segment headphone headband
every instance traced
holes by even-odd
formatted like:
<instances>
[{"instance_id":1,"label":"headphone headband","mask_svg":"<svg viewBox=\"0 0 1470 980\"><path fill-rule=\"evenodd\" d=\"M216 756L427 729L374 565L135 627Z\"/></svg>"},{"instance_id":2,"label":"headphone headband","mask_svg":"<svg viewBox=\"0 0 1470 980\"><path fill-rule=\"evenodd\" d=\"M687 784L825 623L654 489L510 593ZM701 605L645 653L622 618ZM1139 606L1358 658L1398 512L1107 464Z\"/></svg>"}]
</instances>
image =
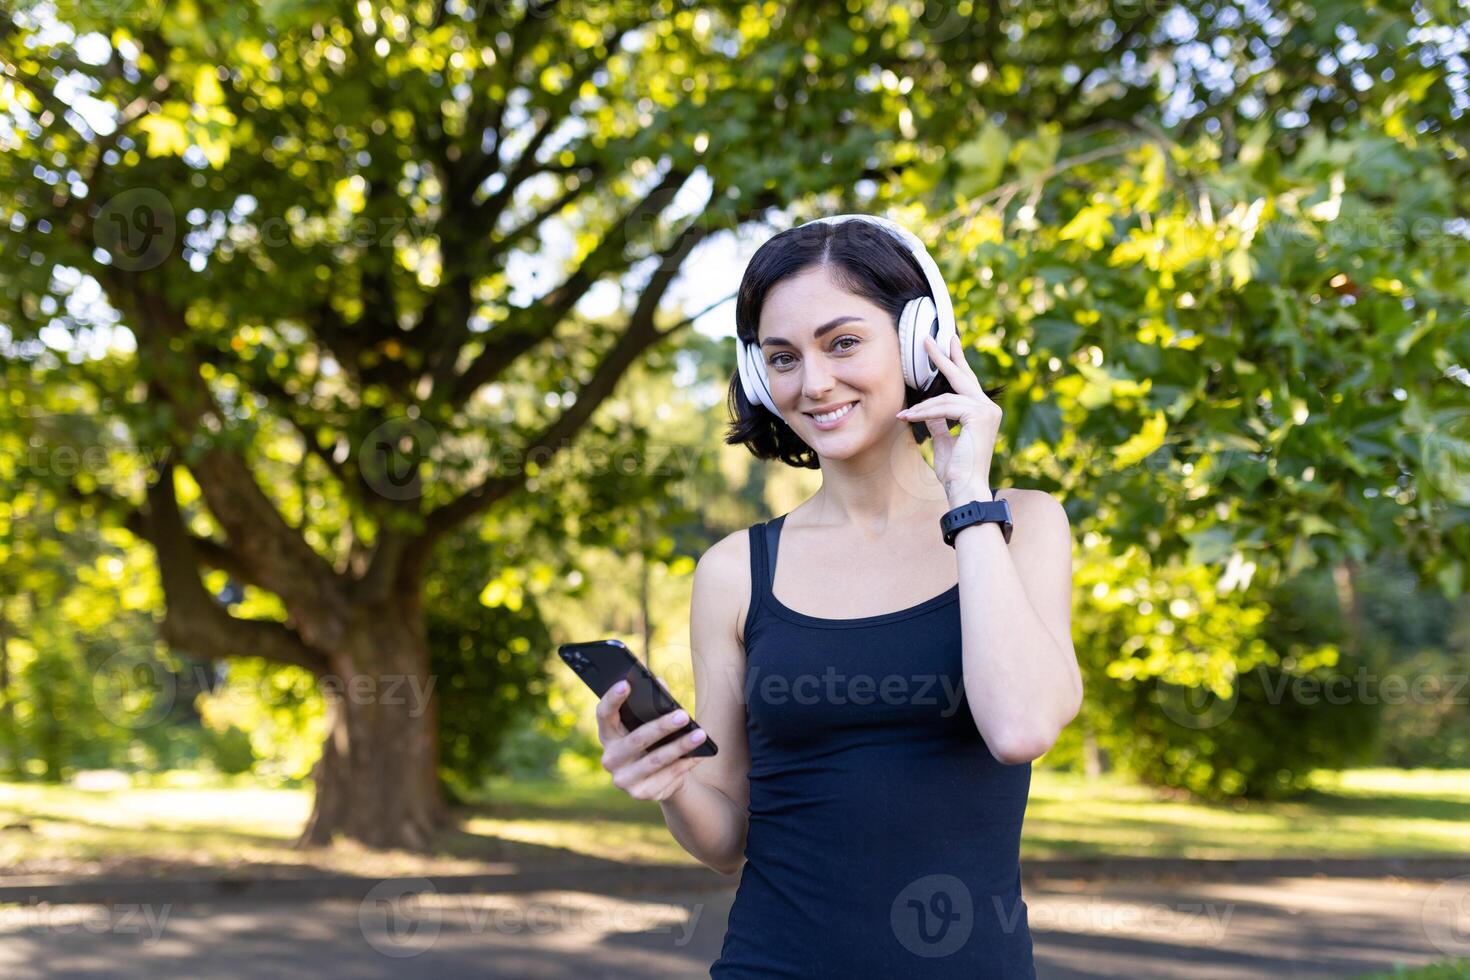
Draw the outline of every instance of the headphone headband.
<instances>
[{"instance_id":1,"label":"headphone headband","mask_svg":"<svg viewBox=\"0 0 1470 980\"><path fill-rule=\"evenodd\" d=\"M896 239L916 260L928 283L930 295L909 301L900 319L899 328L905 379L923 390L939 372L922 347L922 336L934 335L942 350L947 351L950 339L958 334L951 298L937 265L920 239L901 225L883 216L857 213L849 213L812 219L796 227L803 228L810 224L834 224L859 221L878 227ZM762 356L757 345L746 343L737 336L737 370L745 395L750 402L761 404L784 421L772 398ZM928 327L920 328L919 320L932 316L933 335Z\"/></svg>"},{"instance_id":2,"label":"headphone headband","mask_svg":"<svg viewBox=\"0 0 1470 980\"><path fill-rule=\"evenodd\" d=\"M906 228L883 216L857 213L851 213L812 219L801 226L817 223L841 223L849 221L862 221L882 228L897 238L915 258L927 280L939 319L941 332L954 331L956 327L951 297L938 266L921 240Z\"/></svg>"}]
</instances>

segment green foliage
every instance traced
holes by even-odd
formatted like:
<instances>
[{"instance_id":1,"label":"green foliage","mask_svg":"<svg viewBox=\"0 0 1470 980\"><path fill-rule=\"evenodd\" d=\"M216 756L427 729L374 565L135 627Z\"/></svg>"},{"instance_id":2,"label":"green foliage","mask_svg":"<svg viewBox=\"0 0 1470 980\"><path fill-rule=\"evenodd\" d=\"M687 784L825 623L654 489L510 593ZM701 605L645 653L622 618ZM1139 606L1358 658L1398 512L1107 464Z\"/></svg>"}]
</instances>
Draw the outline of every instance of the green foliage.
<instances>
[{"instance_id":1,"label":"green foliage","mask_svg":"<svg viewBox=\"0 0 1470 980\"><path fill-rule=\"evenodd\" d=\"M1397 662L1394 667L1408 680L1409 696L1396 698L1383 707L1378 758L1382 764L1412 768L1470 768L1470 682L1470 650L1462 641L1455 649L1447 651L1422 650ZM1470 619L1462 605L1460 616L1462 627ZM1415 690L1423 680L1422 693Z\"/></svg>"},{"instance_id":2,"label":"green foliage","mask_svg":"<svg viewBox=\"0 0 1470 980\"><path fill-rule=\"evenodd\" d=\"M1081 526L1102 529L1121 544L1140 543L1161 558L1251 563L1266 580L1319 564L1403 549L1424 581L1452 596L1459 590L1470 542L1464 461L1455 449L1467 416L1463 381L1448 380L1446 368L1470 361L1466 282L1454 272L1470 258L1470 242L1448 225L1462 202L1447 139L1385 132L1370 116L1336 132L1277 133L1262 119L1225 144L1206 135L1186 144L1157 129L1073 135L1064 144L1069 179L1045 181L1021 175L941 216L963 299L956 309L981 360L981 374L1016 382L1006 395L1005 464L1018 479L1056 487L1073 501Z\"/></svg>"},{"instance_id":3,"label":"green foliage","mask_svg":"<svg viewBox=\"0 0 1470 980\"><path fill-rule=\"evenodd\" d=\"M551 649L550 635L535 602L492 587L512 574L515 565L500 564L494 551L461 535L437 550L438 563L427 587L430 674L436 681L441 782L453 799L465 802L494 771L508 731L531 716L544 712L548 660L533 653ZM479 595L462 583L491 581Z\"/></svg>"},{"instance_id":4,"label":"green foliage","mask_svg":"<svg viewBox=\"0 0 1470 980\"><path fill-rule=\"evenodd\" d=\"M369 570L438 543L447 571L408 561L384 574L425 617L439 687L445 781L472 788L498 749L535 761L534 740L506 744L507 730L565 733L555 702L539 721L518 712L535 697L550 642L537 609L548 591L589 598L578 563L600 548L674 574L746 513L711 454L683 479L645 465L657 443L711 445L710 418L632 368L671 366L679 316L662 294L692 247L781 209L890 211L925 235L944 268L981 375L1008 381L1001 446L1006 482L1062 495L1087 551L1076 637L1090 684L1085 725L1102 740L1139 725L1138 767L1201 792L1278 792L1305 765L1353 755L1352 741L1323 735L1349 718L1261 704L1271 679L1331 669L1340 641L1272 636L1265 589L1313 570L1400 552L1422 586L1463 593L1470 532L1466 471L1467 239L1451 222L1470 211L1460 86L1441 35L1460 26L1448 5L1297 5L1265 21L1201 2L1120 19L1111 7L842 2L596 5L537 18L525 5L294 0L209 4L56 5L23 0L0 15L0 370L0 477L19 503L0 503L0 534L20 511L51 532L4 540L4 596L37 595L36 614L0 609L16 625L10 754L52 778L75 757L173 759L180 724L156 724L125 740L96 735L81 685L164 604L154 575L84 576L102 545L68 553L63 537L133 524L145 476L166 450L184 470L180 503L189 532L254 574L236 616L299 626L319 611L302 574L278 573L264 555L330 566L354 596ZM214 694L201 702L219 753L239 765L241 730L262 767L299 777L321 706L292 668L245 662L219 674L254 691L227 709ZM1164 704L1191 713L1188 691L1238 698L1239 721L1178 732L1159 721ZM690 339L698 383L728 379L726 348ZM578 303L595 285L644 291L603 316ZM135 658L151 676L196 677L190 665L149 649ZM76 449L98 449L106 464L58 465ZM528 287L512 258L550 271ZM1247 717L1275 739L1235 738ZM131 692L128 712L150 711L146 690ZM544 437L557 455L531 458Z\"/></svg>"},{"instance_id":5,"label":"green foliage","mask_svg":"<svg viewBox=\"0 0 1470 980\"><path fill-rule=\"evenodd\" d=\"M1315 702L1281 694L1302 688L1302 681L1326 682L1331 672L1291 673L1264 666L1238 676L1229 700L1195 699L1195 689L1170 689L1157 681L1125 687L1116 700L1109 699L1132 724L1107 740L1123 766L1149 783L1183 788L1204 799L1243 797L1272 799L1293 796L1308 788L1313 770L1367 763L1374 747L1378 712L1376 706L1355 700ZM1190 709L1201 703L1207 706L1194 723L1177 720L1190 717Z\"/></svg>"},{"instance_id":6,"label":"green foliage","mask_svg":"<svg viewBox=\"0 0 1470 980\"><path fill-rule=\"evenodd\" d=\"M234 733L244 733L251 771L266 784L290 784L306 779L319 754L325 727L323 699L312 676L300 668L272 664L257 658L233 658L222 668L223 678L212 690L201 694L196 702L202 719L216 746L238 737ZM219 763L221 770L228 772L227 763Z\"/></svg>"},{"instance_id":7,"label":"green foliage","mask_svg":"<svg viewBox=\"0 0 1470 980\"><path fill-rule=\"evenodd\" d=\"M1282 675L1283 652L1266 643L1263 627L1271 608L1261 595L1217 587L1216 577L1207 567L1174 561L1154 563L1137 547L1112 557L1103 540L1091 533L1084 538L1085 559L1073 574L1082 600L1074 622L1074 637L1087 697L1080 719L1050 763L1081 765L1080 740L1089 736L1122 768L1152 782L1189 789L1202 797L1286 795L1299 788L1311 768L1345 762L1352 752L1346 733L1339 740L1336 719L1289 703L1268 680ZM1333 663L1337 652L1329 646L1302 658L1318 663Z\"/></svg>"},{"instance_id":8,"label":"green foliage","mask_svg":"<svg viewBox=\"0 0 1470 980\"><path fill-rule=\"evenodd\" d=\"M1413 573L1400 561L1371 566L1341 582L1330 571L1313 570L1268 588L1221 592L1202 568L1149 567L1136 551L1123 559L1087 560L1077 574L1083 598L1077 620L1078 649L1088 695L1080 721L1046 758L1046 765L1077 770L1087 765L1082 739L1090 736L1112 764L1159 785L1183 788L1203 798L1292 796L1307 788L1312 770L1376 762L1414 767L1461 765L1467 733L1463 708L1470 667L1452 631L1470 612L1470 600L1452 605L1436 594L1416 592ZM1360 622L1343 610L1350 599L1360 608Z\"/></svg>"},{"instance_id":9,"label":"green foliage","mask_svg":"<svg viewBox=\"0 0 1470 980\"><path fill-rule=\"evenodd\" d=\"M241 729L231 726L220 733L211 733L213 737L209 739L209 751L217 771L227 775L237 775L253 771L256 759L252 746L250 734Z\"/></svg>"}]
</instances>

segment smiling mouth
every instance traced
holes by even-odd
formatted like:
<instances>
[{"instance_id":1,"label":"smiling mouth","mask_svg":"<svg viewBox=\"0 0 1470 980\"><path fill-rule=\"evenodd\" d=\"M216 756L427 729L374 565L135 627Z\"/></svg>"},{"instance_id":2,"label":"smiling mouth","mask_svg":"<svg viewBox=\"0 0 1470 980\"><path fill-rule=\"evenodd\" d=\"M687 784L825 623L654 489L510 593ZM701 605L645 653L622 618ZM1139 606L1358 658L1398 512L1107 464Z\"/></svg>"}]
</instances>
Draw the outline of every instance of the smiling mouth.
<instances>
[{"instance_id":1,"label":"smiling mouth","mask_svg":"<svg viewBox=\"0 0 1470 980\"><path fill-rule=\"evenodd\" d=\"M818 422L823 424L837 421L845 417L857 404L856 400L848 403L836 411L819 415L811 413L804 413Z\"/></svg>"}]
</instances>

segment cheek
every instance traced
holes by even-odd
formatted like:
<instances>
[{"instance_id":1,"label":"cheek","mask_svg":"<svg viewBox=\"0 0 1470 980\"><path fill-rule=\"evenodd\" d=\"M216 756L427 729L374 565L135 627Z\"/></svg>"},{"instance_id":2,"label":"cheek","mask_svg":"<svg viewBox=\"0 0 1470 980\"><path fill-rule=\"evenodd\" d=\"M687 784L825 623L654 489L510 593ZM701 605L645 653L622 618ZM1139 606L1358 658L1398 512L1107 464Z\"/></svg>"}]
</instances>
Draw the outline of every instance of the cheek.
<instances>
[{"instance_id":1,"label":"cheek","mask_svg":"<svg viewBox=\"0 0 1470 980\"><path fill-rule=\"evenodd\" d=\"M868 350L860 365L854 365L853 380L871 394L898 404L902 403L906 395L906 387L901 368L895 350L890 358L886 352Z\"/></svg>"}]
</instances>

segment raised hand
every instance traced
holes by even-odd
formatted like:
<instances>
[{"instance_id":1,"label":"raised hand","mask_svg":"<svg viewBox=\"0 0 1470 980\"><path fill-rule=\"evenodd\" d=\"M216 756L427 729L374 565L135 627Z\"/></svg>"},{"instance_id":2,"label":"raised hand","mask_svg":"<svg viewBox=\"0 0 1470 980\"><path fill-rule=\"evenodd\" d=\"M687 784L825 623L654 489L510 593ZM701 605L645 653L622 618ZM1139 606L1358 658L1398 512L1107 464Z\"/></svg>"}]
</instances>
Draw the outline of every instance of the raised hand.
<instances>
[{"instance_id":1,"label":"raised hand","mask_svg":"<svg viewBox=\"0 0 1470 980\"><path fill-rule=\"evenodd\" d=\"M966 360L958 337L953 338L949 353L941 351L931 336L924 336L923 341L930 358L949 381L953 391L928 398L898 413L898 417L907 421L923 420L934 440L934 469L953 507L972 500L992 500L990 472L1002 411L985 393L977 376ZM949 432L949 419L958 419L960 426L958 433Z\"/></svg>"}]
</instances>

